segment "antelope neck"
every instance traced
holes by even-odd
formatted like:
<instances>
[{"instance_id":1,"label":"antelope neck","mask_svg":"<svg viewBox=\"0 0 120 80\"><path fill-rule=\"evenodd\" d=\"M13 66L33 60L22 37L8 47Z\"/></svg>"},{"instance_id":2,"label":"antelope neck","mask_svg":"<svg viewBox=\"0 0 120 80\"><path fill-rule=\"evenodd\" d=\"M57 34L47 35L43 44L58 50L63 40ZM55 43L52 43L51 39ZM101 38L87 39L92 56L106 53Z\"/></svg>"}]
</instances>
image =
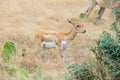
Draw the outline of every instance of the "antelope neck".
<instances>
[{"instance_id":1,"label":"antelope neck","mask_svg":"<svg viewBox=\"0 0 120 80\"><path fill-rule=\"evenodd\" d=\"M68 32L66 36L66 40L73 40L77 34L79 32L76 32L74 28L71 28L69 32Z\"/></svg>"}]
</instances>

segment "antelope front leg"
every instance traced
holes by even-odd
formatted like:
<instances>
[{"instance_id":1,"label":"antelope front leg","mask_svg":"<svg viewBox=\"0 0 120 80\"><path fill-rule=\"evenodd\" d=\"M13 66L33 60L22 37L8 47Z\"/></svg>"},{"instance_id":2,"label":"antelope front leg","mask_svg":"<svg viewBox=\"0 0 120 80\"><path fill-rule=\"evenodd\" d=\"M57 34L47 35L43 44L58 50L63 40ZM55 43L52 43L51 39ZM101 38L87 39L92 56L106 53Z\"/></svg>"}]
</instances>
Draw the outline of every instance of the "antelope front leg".
<instances>
[{"instance_id":1,"label":"antelope front leg","mask_svg":"<svg viewBox=\"0 0 120 80\"><path fill-rule=\"evenodd\" d=\"M91 12L92 12L96 5L96 2L92 1L91 3L92 3L90 7L87 9L86 14L87 19L88 18Z\"/></svg>"},{"instance_id":2,"label":"antelope front leg","mask_svg":"<svg viewBox=\"0 0 120 80\"><path fill-rule=\"evenodd\" d=\"M66 42L62 42L61 48L62 52L63 60L66 61L66 53L65 53L69 43L65 41Z\"/></svg>"},{"instance_id":3,"label":"antelope front leg","mask_svg":"<svg viewBox=\"0 0 120 80\"><path fill-rule=\"evenodd\" d=\"M66 50L63 46L62 48L62 56L64 61L66 61L66 57L65 50Z\"/></svg>"},{"instance_id":4,"label":"antelope front leg","mask_svg":"<svg viewBox=\"0 0 120 80\"><path fill-rule=\"evenodd\" d=\"M63 57L63 61L66 61L66 57L65 53L66 47L62 45L61 47L58 47L58 52L59 56L61 56L62 59Z\"/></svg>"}]
</instances>

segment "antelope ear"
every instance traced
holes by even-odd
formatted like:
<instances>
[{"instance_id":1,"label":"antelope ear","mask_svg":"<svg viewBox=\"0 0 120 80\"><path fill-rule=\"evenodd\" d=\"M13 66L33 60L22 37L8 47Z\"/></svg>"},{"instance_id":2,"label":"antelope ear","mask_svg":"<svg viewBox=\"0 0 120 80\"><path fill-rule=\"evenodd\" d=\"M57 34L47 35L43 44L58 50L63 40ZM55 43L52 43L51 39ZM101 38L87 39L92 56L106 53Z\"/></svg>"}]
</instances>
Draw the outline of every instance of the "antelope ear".
<instances>
[{"instance_id":1,"label":"antelope ear","mask_svg":"<svg viewBox=\"0 0 120 80\"><path fill-rule=\"evenodd\" d=\"M68 19L66 20L71 24L73 24L73 22Z\"/></svg>"}]
</instances>

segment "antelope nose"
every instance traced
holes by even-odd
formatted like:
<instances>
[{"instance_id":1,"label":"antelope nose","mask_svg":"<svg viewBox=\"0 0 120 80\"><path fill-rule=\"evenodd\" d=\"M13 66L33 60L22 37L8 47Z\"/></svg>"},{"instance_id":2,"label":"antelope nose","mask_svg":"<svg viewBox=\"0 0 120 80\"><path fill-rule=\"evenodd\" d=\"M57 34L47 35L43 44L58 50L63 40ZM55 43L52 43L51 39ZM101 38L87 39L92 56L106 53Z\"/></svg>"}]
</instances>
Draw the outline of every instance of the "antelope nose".
<instances>
[{"instance_id":1,"label":"antelope nose","mask_svg":"<svg viewBox=\"0 0 120 80\"><path fill-rule=\"evenodd\" d=\"M82 33L86 33L86 30L85 30L83 31L82 32Z\"/></svg>"}]
</instances>

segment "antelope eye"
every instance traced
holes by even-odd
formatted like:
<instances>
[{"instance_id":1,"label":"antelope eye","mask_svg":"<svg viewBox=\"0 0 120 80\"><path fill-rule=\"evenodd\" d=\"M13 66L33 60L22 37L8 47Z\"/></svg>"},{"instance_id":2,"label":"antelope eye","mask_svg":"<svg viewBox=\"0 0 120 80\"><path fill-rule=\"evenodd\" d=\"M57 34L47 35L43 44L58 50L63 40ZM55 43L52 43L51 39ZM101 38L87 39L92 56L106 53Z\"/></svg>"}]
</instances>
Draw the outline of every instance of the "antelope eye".
<instances>
[{"instance_id":1,"label":"antelope eye","mask_svg":"<svg viewBox=\"0 0 120 80\"><path fill-rule=\"evenodd\" d=\"M80 25L77 25L77 27L80 27Z\"/></svg>"}]
</instances>

